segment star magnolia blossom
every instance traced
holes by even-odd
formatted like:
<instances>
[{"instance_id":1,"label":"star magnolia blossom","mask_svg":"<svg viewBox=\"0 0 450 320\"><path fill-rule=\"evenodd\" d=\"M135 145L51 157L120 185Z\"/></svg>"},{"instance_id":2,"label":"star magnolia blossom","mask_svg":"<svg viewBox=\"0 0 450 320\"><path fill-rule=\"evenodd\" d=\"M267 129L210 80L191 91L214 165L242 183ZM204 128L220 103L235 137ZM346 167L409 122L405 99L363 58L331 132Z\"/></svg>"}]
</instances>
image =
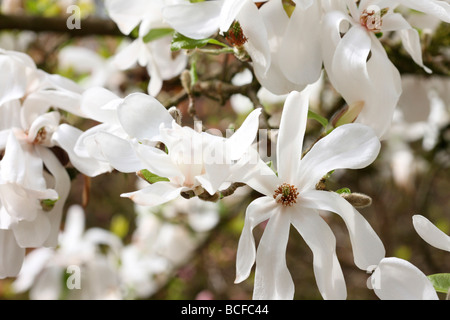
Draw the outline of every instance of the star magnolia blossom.
<instances>
[{"instance_id":1,"label":"star magnolia blossom","mask_svg":"<svg viewBox=\"0 0 450 320\"><path fill-rule=\"evenodd\" d=\"M307 122L308 96L306 92L293 92L288 95L283 110L277 144L278 175L274 173L262 160L256 165L244 164L233 173L232 178L244 182L264 195L251 203L247 208L244 227L238 245L236 283L241 282L247 278L256 259L256 269L253 298L258 299L292 299L294 294L294 284L286 264L285 255L290 225L294 226L312 250L314 258L314 271L319 290L325 299L346 299L346 286L340 265L336 255L336 240L330 228L319 214L319 210L331 211L340 215L348 228L353 249L355 263L359 268L364 270L377 263L384 257L385 251L382 242L366 220L352 205L334 192L315 190L316 183L325 175L332 170L343 168L359 169L367 166L377 157L380 147L380 141L369 127L359 124L344 125L336 129L316 143L302 159L302 142ZM254 227L265 220L269 220L256 252L252 231Z\"/></svg>"},{"instance_id":2,"label":"star magnolia blossom","mask_svg":"<svg viewBox=\"0 0 450 320\"><path fill-rule=\"evenodd\" d=\"M383 138L389 128L393 113L401 94L401 82L399 72L390 61L377 35L381 33L395 31L399 32L405 49L412 57L415 62L429 72L428 68L423 65L419 34L399 13L394 13L393 9L401 5L436 16L445 22L450 22L450 5L442 1L386 1L382 0L374 1L360 1L358 6L353 0L331 2L326 0L323 5L327 12L323 18L322 46L324 66L332 84L347 102L356 121L373 127L379 137Z\"/></svg>"},{"instance_id":3,"label":"star magnolia blossom","mask_svg":"<svg viewBox=\"0 0 450 320\"><path fill-rule=\"evenodd\" d=\"M375 294L382 300L439 300L437 294L431 282L423 272L409 262L402 259L392 257L382 259L368 280L368 287L374 290ZM419 236L429 244L439 249L450 252L450 237L440 230L435 225L422 215L413 215L413 225Z\"/></svg>"},{"instance_id":4,"label":"star magnolia blossom","mask_svg":"<svg viewBox=\"0 0 450 320\"><path fill-rule=\"evenodd\" d=\"M83 116L79 108L81 90L75 83L56 75L51 75L37 69L33 61L26 55L9 51L0 51L0 60L8 66L0 77L1 83L9 83L10 92L2 93L0 99L3 103L0 107L0 150L4 153L0 163L0 231L2 239L1 244L0 277L13 276L19 272L26 247L55 246L64 204L70 189L70 179L56 152L58 147L64 148L72 160L71 144L61 146L60 142L67 137L63 133L55 134L59 130L61 117L59 111L48 111L52 109L61 109L78 116ZM96 165L92 159L86 162Z\"/></svg>"},{"instance_id":5,"label":"star magnolia blossom","mask_svg":"<svg viewBox=\"0 0 450 320\"><path fill-rule=\"evenodd\" d=\"M171 4L171 1L154 0L150 1L146 0L140 0L131 2L124 0L108 0L105 4L109 15L113 21L115 21L122 33L129 35L135 27L139 26L138 38L130 44L119 51L114 58L114 63L122 70L129 69L137 63L142 67L146 67L150 77L148 88L148 93L155 96L160 92L164 80L170 79L178 75L185 69L187 62L187 56L181 52L174 56L170 50L171 40L171 34L146 43L143 38L153 29L167 29L171 27L163 20L161 9L167 4Z\"/></svg>"}]
</instances>

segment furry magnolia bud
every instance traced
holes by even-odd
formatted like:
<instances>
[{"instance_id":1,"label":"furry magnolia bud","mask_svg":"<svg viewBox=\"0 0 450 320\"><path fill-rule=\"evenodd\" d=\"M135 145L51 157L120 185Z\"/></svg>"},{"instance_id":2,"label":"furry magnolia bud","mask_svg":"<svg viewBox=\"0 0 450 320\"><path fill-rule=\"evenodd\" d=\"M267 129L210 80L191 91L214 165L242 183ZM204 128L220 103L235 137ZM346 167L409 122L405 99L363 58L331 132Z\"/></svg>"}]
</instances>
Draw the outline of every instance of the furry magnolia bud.
<instances>
[{"instance_id":1,"label":"furry magnolia bud","mask_svg":"<svg viewBox=\"0 0 450 320\"><path fill-rule=\"evenodd\" d=\"M372 199L368 196L364 194L358 193L341 193L340 196L347 200L353 207L358 208L358 209L367 207L371 205L372 201Z\"/></svg>"}]
</instances>

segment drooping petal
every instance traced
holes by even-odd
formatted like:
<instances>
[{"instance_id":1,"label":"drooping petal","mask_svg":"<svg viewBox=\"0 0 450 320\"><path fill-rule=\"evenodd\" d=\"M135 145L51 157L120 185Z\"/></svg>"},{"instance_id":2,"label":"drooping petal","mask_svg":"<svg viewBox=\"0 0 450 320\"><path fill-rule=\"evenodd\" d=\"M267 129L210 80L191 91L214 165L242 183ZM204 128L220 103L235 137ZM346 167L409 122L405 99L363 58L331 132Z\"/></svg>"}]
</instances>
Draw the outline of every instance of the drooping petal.
<instances>
[{"instance_id":1,"label":"drooping petal","mask_svg":"<svg viewBox=\"0 0 450 320\"><path fill-rule=\"evenodd\" d=\"M321 43L321 16L322 14L319 1L312 1L306 6L297 4L290 18L279 49L279 62L281 70L287 78L294 83L305 86L314 83L319 79L322 68Z\"/></svg>"},{"instance_id":2,"label":"drooping petal","mask_svg":"<svg viewBox=\"0 0 450 320\"><path fill-rule=\"evenodd\" d=\"M437 294L430 280L416 266L405 260L392 257L382 259L370 278L370 286L381 300L438 300Z\"/></svg>"},{"instance_id":3,"label":"drooping petal","mask_svg":"<svg viewBox=\"0 0 450 320\"><path fill-rule=\"evenodd\" d=\"M15 57L11 55L9 51L0 50L0 68L2 71L0 78L0 105L12 100L21 98L25 95L26 91L27 83L27 66L23 64L21 59L25 58L25 54ZM28 56L26 59L30 59Z\"/></svg>"},{"instance_id":4,"label":"drooping petal","mask_svg":"<svg viewBox=\"0 0 450 320\"><path fill-rule=\"evenodd\" d=\"M151 96L140 93L133 93L125 98L118 108L118 114L119 120L125 130L130 136L135 138L152 140L159 135L159 129L162 123L166 127L170 127L173 121L172 117L160 102Z\"/></svg>"},{"instance_id":5,"label":"drooping petal","mask_svg":"<svg viewBox=\"0 0 450 320\"><path fill-rule=\"evenodd\" d=\"M25 254L25 249L18 246L16 241L12 230L0 230L0 279L8 277L14 277L18 275L22 266L23 261Z\"/></svg>"},{"instance_id":6,"label":"drooping petal","mask_svg":"<svg viewBox=\"0 0 450 320\"><path fill-rule=\"evenodd\" d=\"M256 253L255 242L252 231L259 224L268 219L273 215L277 213L278 204L270 197L260 197L249 204L246 210L244 227L243 227L238 244L236 262L236 276L235 283L239 283L247 279L250 274L253 265L255 261Z\"/></svg>"},{"instance_id":7,"label":"drooping petal","mask_svg":"<svg viewBox=\"0 0 450 320\"><path fill-rule=\"evenodd\" d=\"M40 147L36 149L42 158L46 167L54 179L54 188L58 195L58 200L50 211L46 213L50 223L50 232L44 246L49 247L56 247L61 223L64 206L70 191L71 185L71 180L65 168L61 164L56 156L47 148Z\"/></svg>"},{"instance_id":8,"label":"drooping petal","mask_svg":"<svg viewBox=\"0 0 450 320\"><path fill-rule=\"evenodd\" d=\"M203 1L205 2L189 3L190 2L176 4L172 5L168 5L162 9L163 16L169 25L178 32L190 38L197 39L202 39L210 37L219 30L221 9L224 1Z\"/></svg>"},{"instance_id":9,"label":"drooping petal","mask_svg":"<svg viewBox=\"0 0 450 320\"><path fill-rule=\"evenodd\" d=\"M58 130L53 134L52 139L56 144L66 151L73 166L78 170L84 174L90 177L97 176L104 173L112 171L111 167L108 163L97 160L91 157L85 157L81 156L75 152L75 147L79 138L83 132L79 129L71 126L67 124L61 124L58 128ZM117 151L121 149L116 149L116 153L119 154Z\"/></svg>"},{"instance_id":10,"label":"drooping petal","mask_svg":"<svg viewBox=\"0 0 450 320\"><path fill-rule=\"evenodd\" d=\"M362 270L366 270L377 265L385 255L385 247L376 233L365 218L348 202L337 194L333 192L313 190L310 190L305 192L301 193L302 200L301 204L306 207L321 210L331 211L341 216L347 227L349 234L356 266Z\"/></svg>"},{"instance_id":11,"label":"drooping petal","mask_svg":"<svg viewBox=\"0 0 450 320\"><path fill-rule=\"evenodd\" d=\"M293 91L288 96L285 102L281 118L280 129L278 135L277 150L278 176L283 182L291 184L295 183L299 165L302 154L304 134L306 129L309 100L309 95L307 91L297 92Z\"/></svg>"},{"instance_id":12,"label":"drooping petal","mask_svg":"<svg viewBox=\"0 0 450 320\"><path fill-rule=\"evenodd\" d=\"M125 1L119 0L106 0L105 4L108 14L111 18L116 23L120 30L123 34L128 35L141 21L149 11L148 9L152 7L152 1L144 0L135 0L131 3Z\"/></svg>"},{"instance_id":13,"label":"drooping petal","mask_svg":"<svg viewBox=\"0 0 450 320\"><path fill-rule=\"evenodd\" d=\"M444 250L450 252L450 236L446 235L443 231L438 228L429 220L425 217L421 215L413 215L413 225L416 231L422 239L431 245L439 249Z\"/></svg>"},{"instance_id":14,"label":"drooping petal","mask_svg":"<svg viewBox=\"0 0 450 320\"><path fill-rule=\"evenodd\" d=\"M341 300L346 299L347 293L345 282L341 267L336 254L336 239L329 226L317 212L308 208L299 207L301 202L294 207L288 208L290 215L291 222L305 241L313 253L313 260L314 272L319 290L323 298L327 300Z\"/></svg>"},{"instance_id":15,"label":"drooping petal","mask_svg":"<svg viewBox=\"0 0 450 320\"><path fill-rule=\"evenodd\" d=\"M146 206L155 206L160 205L174 199L178 197L183 189L183 187L180 187L169 182L161 181L163 182L157 182L146 187L140 190L133 192L121 194L121 197L125 197L129 198L134 202L139 205Z\"/></svg>"},{"instance_id":16,"label":"drooping petal","mask_svg":"<svg viewBox=\"0 0 450 320\"><path fill-rule=\"evenodd\" d=\"M61 284L65 269L57 265L51 265L44 269L42 273L37 277L36 281L30 290L29 295L31 300L56 300L60 298L61 292L64 287L65 283Z\"/></svg>"},{"instance_id":17,"label":"drooping petal","mask_svg":"<svg viewBox=\"0 0 450 320\"><path fill-rule=\"evenodd\" d=\"M331 133L317 142L303 158L300 163L298 179L298 186L303 190L314 188L321 178L329 172L336 169L360 169L365 167L372 163L377 157L381 147L380 141L371 128L367 126L359 124L347 124L334 129Z\"/></svg>"},{"instance_id":18,"label":"drooping petal","mask_svg":"<svg viewBox=\"0 0 450 320\"><path fill-rule=\"evenodd\" d=\"M401 14L396 13L392 14L389 14L383 17L383 23L382 30L383 32L390 31L399 31L402 41L402 43L405 49L411 56L416 63L423 68L429 73L431 73L430 69L424 66L422 56L422 51L420 39L418 31L411 26Z\"/></svg>"},{"instance_id":19,"label":"drooping petal","mask_svg":"<svg viewBox=\"0 0 450 320\"><path fill-rule=\"evenodd\" d=\"M82 238L83 234L85 230L85 214L81 206L77 205L71 205L68 210L65 221L64 228L64 232L60 233L59 242L61 249L69 251L77 248Z\"/></svg>"},{"instance_id":20,"label":"drooping petal","mask_svg":"<svg viewBox=\"0 0 450 320\"><path fill-rule=\"evenodd\" d=\"M81 104L81 109L89 118L99 122L107 123L112 124L118 123L117 116L117 108L118 104L123 100L116 95L116 94L104 88L100 87L95 87L87 89L82 95Z\"/></svg>"},{"instance_id":21,"label":"drooping petal","mask_svg":"<svg viewBox=\"0 0 450 320\"><path fill-rule=\"evenodd\" d=\"M272 215L268 222L260 241L256 256L256 263L255 280L253 296L253 300L289 300L293 299L294 293L294 284L286 263L286 249L289 236L290 221L289 216L284 215L284 211L280 210Z\"/></svg>"}]
</instances>

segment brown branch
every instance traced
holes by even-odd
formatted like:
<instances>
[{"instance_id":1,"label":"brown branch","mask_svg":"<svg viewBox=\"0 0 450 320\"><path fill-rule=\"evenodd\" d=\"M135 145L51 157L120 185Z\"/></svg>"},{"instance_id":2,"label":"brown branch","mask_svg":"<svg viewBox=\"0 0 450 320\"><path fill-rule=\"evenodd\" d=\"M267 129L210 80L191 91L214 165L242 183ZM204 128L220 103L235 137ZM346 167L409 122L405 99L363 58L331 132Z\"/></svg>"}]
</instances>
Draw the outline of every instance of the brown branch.
<instances>
[{"instance_id":1,"label":"brown branch","mask_svg":"<svg viewBox=\"0 0 450 320\"><path fill-rule=\"evenodd\" d=\"M67 21L68 17L45 17L21 15L4 15L0 14L0 30L25 30L37 32L48 32L65 33L75 37L79 37L97 35L124 36L120 31L115 23L111 20L102 19L90 17L85 19L80 19L80 29L69 29L67 26Z\"/></svg>"}]
</instances>

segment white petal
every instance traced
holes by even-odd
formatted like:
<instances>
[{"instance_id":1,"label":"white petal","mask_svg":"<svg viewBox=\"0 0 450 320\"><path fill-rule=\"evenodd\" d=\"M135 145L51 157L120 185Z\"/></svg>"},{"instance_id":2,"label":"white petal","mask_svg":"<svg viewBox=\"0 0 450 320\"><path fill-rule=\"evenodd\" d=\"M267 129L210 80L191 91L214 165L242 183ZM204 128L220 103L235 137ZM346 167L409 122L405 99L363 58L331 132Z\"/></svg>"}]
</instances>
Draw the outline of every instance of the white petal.
<instances>
[{"instance_id":1,"label":"white petal","mask_svg":"<svg viewBox=\"0 0 450 320\"><path fill-rule=\"evenodd\" d=\"M302 9L301 6L297 5L290 18L279 49L279 57L280 68L288 79L294 83L301 85L305 85L314 83L319 79L322 68L321 43L321 10L319 2L314 1L314 4Z\"/></svg>"},{"instance_id":2,"label":"white petal","mask_svg":"<svg viewBox=\"0 0 450 320\"><path fill-rule=\"evenodd\" d=\"M438 300L437 294L432 284L426 276L416 267L407 261L397 258L384 258L379 264L370 278L371 286L378 297L382 300Z\"/></svg>"},{"instance_id":3,"label":"white petal","mask_svg":"<svg viewBox=\"0 0 450 320\"><path fill-rule=\"evenodd\" d=\"M317 142L304 157L301 161L299 171L298 184L302 190L314 187L324 175L333 170L338 169L358 169L366 167L374 161L378 155L381 147L380 141L372 129L364 125L358 124L347 124L334 129L331 133Z\"/></svg>"},{"instance_id":4,"label":"white petal","mask_svg":"<svg viewBox=\"0 0 450 320\"><path fill-rule=\"evenodd\" d=\"M430 221L422 215L413 215L413 224L415 229L419 236L429 244L439 249L444 250L450 252L450 236L446 235L443 231L438 228Z\"/></svg>"},{"instance_id":5,"label":"white petal","mask_svg":"<svg viewBox=\"0 0 450 320\"><path fill-rule=\"evenodd\" d=\"M279 207L272 197L260 197L249 204L246 210L244 226L238 243L236 263L236 276L235 283L239 283L247 279L250 274L253 265L255 261L256 253L255 242L252 231L259 224L268 219L273 215L277 213L277 208Z\"/></svg>"},{"instance_id":6,"label":"white petal","mask_svg":"<svg viewBox=\"0 0 450 320\"><path fill-rule=\"evenodd\" d=\"M58 130L53 134L52 139L59 146L66 151L73 166L78 170L84 174L91 177L97 176L104 173L109 172L112 170L110 165L108 163L102 162L90 157L82 157L75 153L75 146L78 140L83 132L77 128L71 126L66 124L61 124L58 128Z\"/></svg>"},{"instance_id":7,"label":"white petal","mask_svg":"<svg viewBox=\"0 0 450 320\"><path fill-rule=\"evenodd\" d=\"M62 232L59 238L59 242L60 246L68 249L76 248L79 244L82 238L83 234L85 230L85 215L84 211L81 206L77 205L72 205L68 209L64 225L64 232Z\"/></svg>"},{"instance_id":8,"label":"white petal","mask_svg":"<svg viewBox=\"0 0 450 320\"><path fill-rule=\"evenodd\" d=\"M126 70L132 67L137 63L142 50L144 50L143 46L144 46L142 39L138 38L131 43L122 48L114 57L113 60L114 65L120 70Z\"/></svg>"},{"instance_id":9,"label":"white petal","mask_svg":"<svg viewBox=\"0 0 450 320\"><path fill-rule=\"evenodd\" d=\"M135 137L139 139L146 139L151 140L159 135L159 130L161 123L166 127L170 127L173 121L172 117L160 102L151 96L140 93L133 93L125 98L118 108L118 112L119 120L125 130L131 137Z\"/></svg>"},{"instance_id":10,"label":"white petal","mask_svg":"<svg viewBox=\"0 0 450 320\"><path fill-rule=\"evenodd\" d=\"M117 116L117 106L122 100L114 93L104 88L99 87L95 87L86 90L82 95L81 106L82 111L90 118L96 121L101 122L109 123L111 124L118 123Z\"/></svg>"},{"instance_id":11,"label":"white petal","mask_svg":"<svg viewBox=\"0 0 450 320\"><path fill-rule=\"evenodd\" d=\"M337 194L333 192L323 191L311 190L301 193L301 205L306 207L334 212L341 216L345 223L348 229L353 251L354 259L356 266L362 270L366 270L371 267L375 266L385 257L385 251L384 246L380 239L368 222L353 206Z\"/></svg>"},{"instance_id":12,"label":"white petal","mask_svg":"<svg viewBox=\"0 0 450 320\"><path fill-rule=\"evenodd\" d=\"M223 5L221 9L220 18L221 23L220 24L220 32L222 33L227 32L231 25L238 15L240 11L246 2L247 2L251 3L254 7L254 5L252 1L244 0L227 0L223 2Z\"/></svg>"},{"instance_id":13,"label":"white petal","mask_svg":"<svg viewBox=\"0 0 450 320\"><path fill-rule=\"evenodd\" d=\"M317 212L308 208L301 208L299 205L289 208L290 214L291 222L305 241L313 253L313 258L314 272L319 290L323 298L327 300L345 300L347 295L345 281L340 264L337 258L336 251L336 239L329 226Z\"/></svg>"},{"instance_id":14,"label":"white petal","mask_svg":"<svg viewBox=\"0 0 450 320\"><path fill-rule=\"evenodd\" d=\"M255 190L267 196L272 196L275 190L279 184L283 183L268 165L263 162L256 150L250 149L249 154L241 159L238 163L233 166L231 170L231 174L229 180L235 182L240 182L245 183Z\"/></svg>"},{"instance_id":15,"label":"white petal","mask_svg":"<svg viewBox=\"0 0 450 320\"><path fill-rule=\"evenodd\" d=\"M172 160L170 156L163 151L154 147L149 146L144 144L134 143L134 147L137 155L145 166L140 169L146 169L155 174L159 176L169 178L181 176L182 174L179 164L175 164Z\"/></svg>"},{"instance_id":16,"label":"white petal","mask_svg":"<svg viewBox=\"0 0 450 320\"><path fill-rule=\"evenodd\" d=\"M47 239L49 235L51 226L49 220L44 212L39 212L34 220L30 221L25 220L19 221L11 226L13 231L18 245L25 248L30 247L38 247L42 246Z\"/></svg>"},{"instance_id":17,"label":"white petal","mask_svg":"<svg viewBox=\"0 0 450 320\"><path fill-rule=\"evenodd\" d=\"M146 13L148 14L148 8L151 7L151 1L145 0L135 0L131 3L125 1L119 0L105 0L105 6L111 19L115 21L122 33L128 35L141 21Z\"/></svg>"},{"instance_id":18,"label":"white petal","mask_svg":"<svg viewBox=\"0 0 450 320\"><path fill-rule=\"evenodd\" d=\"M450 4L446 1L440 1L432 0L428 1L418 0L396 0L405 6L410 8L436 17L440 19L445 22L450 23Z\"/></svg>"},{"instance_id":19,"label":"white petal","mask_svg":"<svg viewBox=\"0 0 450 320\"><path fill-rule=\"evenodd\" d=\"M121 194L121 197L128 197L134 202L139 205L146 206L155 206L160 205L174 199L178 197L183 188L177 186L169 182L161 181L163 182L157 182L146 187L140 190L133 192Z\"/></svg>"},{"instance_id":20,"label":"white petal","mask_svg":"<svg viewBox=\"0 0 450 320\"><path fill-rule=\"evenodd\" d=\"M0 105L4 105L3 104L14 99L18 99L24 96L26 91L27 82L26 73L26 67L21 63L8 55L0 53L0 69L2 70L2 74L0 77Z\"/></svg>"},{"instance_id":21,"label":"white petal","mask_svg":"<svg viewBox=\"0 0 450 320\"><path fill-rule=\"evenodd\" d=\"M302 154L303 144L303 140L306 128L309 100L309 94L305 91L299 92L293 91L288 96L285 102L281 118L279 134L278 135L277 150L278 176L283 182L292 184L295 183Z\"/></svg>"},{"instance_id":22,"label":"white petal","mask_svg":"<svg viewBox=\"0 0 450 320\"><path fill-rule=\"evenodd\" d=\"M42 158L46 167L54 178L54 188L57 192L59 197L51 211L46 213L50 223L50 233L44 245L48 247L54 247L57 245L58 235L59 235L63 209L71 187L71 181L67 172L53 153L46 148L37 148L38 152Z\"/></svg>"},{"instance_id":23,"label":"white petal","mask_svg":"<svg viewBox=\"0 0 450 320\"><path fill-rule=\"evenodd\" d=\"M8 277L14 277L18 275L22 266L23 261L25 254L25 249L18 246L14 236L13 231L9 230L0 230L0 279Z\"/></svg>"},{"instance_id":24,"label":"white petal","mask_svg":"<svg viewBox=\"0 0 450 320\"><path fill-rule=\"evenodd\" d=\"M231 151L230 160L236 160L240 159L245 152L247 152L251 145L255 140L256 136L258 132L259 124L259 117L261 114L261 109L254 109L246 118L238 130L233 134L226 141L226 150Z\"/></svg>"},{"instance_id":25,"label":"white petal","mask_svg":"<svg viewBox=\"0 0 450 320\"><path fill-rule=\"evenodd\" d=\"M55 265L51 265L43 270L43 272L38 276L36 281L30 290L29 294L30 300L56 300L60 298L62 288L66 285L63 281L64 269L59 266Z\"/></svg>"},{"instance_id":26,"label":"white petal","mask_svg":"<svg viewBox=\"0 0 450 320\"><path fill-rule=\"evenodd\" d=\"M138 171L144 168L144 165L139 157L137 156L135 151L130 142L124 139L118 137L112 134L105 132L98 132L95 136L95 140L104 157L109 163L112 167L121 172L129 173ZM120 150L120 152L116 151Z\"/></svg>"},{"instance_id":27,"label":"white petal","mask_svg":"<svg viewBox=\"0 0 450 320\"><path fill-rule=\"evenodd\" d=\"M206 2L190 3L183 3L171 5L168 5L162 9L164 19L178 32L190 38L197 39L201 39L209 37L219 30L219 26L220 22L219 18L223 1L204 1Z\"/></svg>"},{"instance_id":28,"label":"white petal","mask_svg":"<svg viewBox=\"0 0 450 320\"><path fill-rule=\"evenodd\" d=\"M294 293L294 284L291 276L286 264L286 249L289 236L290 222L289 216L284 215L284 211L280 210L273 215L269 220L259 243L256 258L256 263L255 280L253 296L253 300L266 300L270 299L277 300L289 300L293 299Z\"/></svg>"}]
</instances>

